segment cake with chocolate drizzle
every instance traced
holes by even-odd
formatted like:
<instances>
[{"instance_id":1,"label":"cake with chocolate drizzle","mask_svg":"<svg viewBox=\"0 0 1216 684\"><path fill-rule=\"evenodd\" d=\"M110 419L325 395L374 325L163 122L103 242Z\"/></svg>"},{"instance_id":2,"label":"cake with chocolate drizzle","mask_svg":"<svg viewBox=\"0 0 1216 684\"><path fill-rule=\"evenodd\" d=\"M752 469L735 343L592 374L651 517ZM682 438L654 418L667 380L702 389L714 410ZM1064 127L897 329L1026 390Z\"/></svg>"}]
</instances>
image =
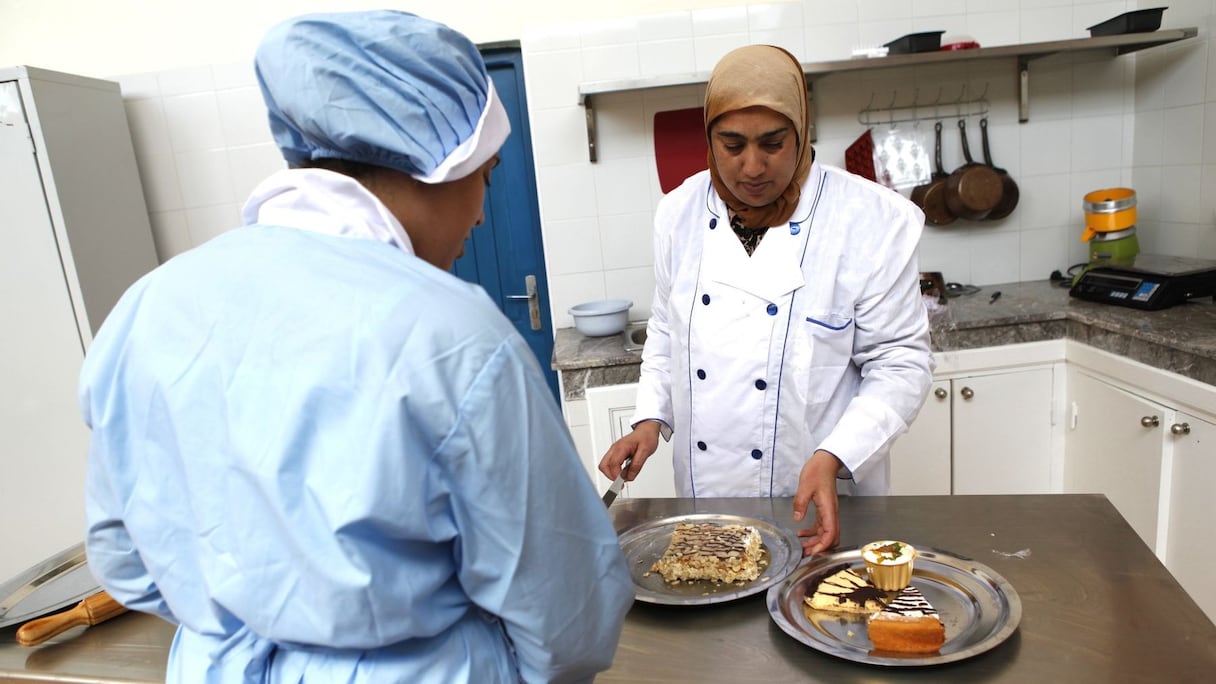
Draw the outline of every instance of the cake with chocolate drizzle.
<instances>
[{"instance_id":1,"label":"cake with chocolate drizzle","mask_svg":"<svg viewBox=\"0 0 1216 684\"><path fill-rule=\"evenodd\" d=\"M675 527L669 544L664 554L650 568L660 573L667 582L699 580L710 580L718 582L737 582L754 580L759 576L761 569L762 547L760 534L754 527L734 524L725 525L710 523L678 523Z\"/></svg>"},{"instance_id":2,"label":"cake with chocolate drizzle","mask_svg":"<svg viewBox=\"0 0 1216 684\"><path fill-rule=\"evenodd\" d=\"M915 586L907 586L880 611L872 616L867 623L868 635L876 650L909 653L932 653L938 651L945 641L945 628L937 611Z\"/></svg>"},{"instance_id":3,"label":"cake with chocolate drizzle","mask_svg":"<svg viewBox=\"0 0 1216 684\"><path fill-rule=\"evenodd\" d=\"M878 589L867 579L859 574L846 563L826 570L825 577L817 585L812 595L803 598L805 602L811 609L843 613L870 615L884 608L886 593Z\"/></svg>"}]
</instances>

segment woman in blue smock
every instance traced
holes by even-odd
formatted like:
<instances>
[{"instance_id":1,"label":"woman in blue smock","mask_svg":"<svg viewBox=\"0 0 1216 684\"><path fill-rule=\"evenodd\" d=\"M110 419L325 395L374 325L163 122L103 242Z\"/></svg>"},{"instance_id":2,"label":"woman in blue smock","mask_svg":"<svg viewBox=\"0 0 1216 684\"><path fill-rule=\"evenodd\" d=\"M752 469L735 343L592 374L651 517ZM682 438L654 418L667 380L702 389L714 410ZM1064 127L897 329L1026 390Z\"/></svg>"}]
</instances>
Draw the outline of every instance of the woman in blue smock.
<instances>
[{"instance_id":1,"label":"woman in blue smock","mask_svg":"<svg viewBox=\"0 0 1216 684\"><path fill-rule=\"evenodd\" d=\"M612 525L587 475L530 350L482 290L448 273L471 229L483 220L483 196L509 125L479 53L466 37L442 25L401 12L378 11L302 16L272 28L257 51L256 68L274 137L290 167L257 186L242 212L245 224L172 259L133 285L112 312L88 351L79 386L82 412L92 431L87 487L87 554L93 574L120 603L179 624L167 667L169 682L587 682L611 664L633 589Z\"/></svg>"}]
</instances>

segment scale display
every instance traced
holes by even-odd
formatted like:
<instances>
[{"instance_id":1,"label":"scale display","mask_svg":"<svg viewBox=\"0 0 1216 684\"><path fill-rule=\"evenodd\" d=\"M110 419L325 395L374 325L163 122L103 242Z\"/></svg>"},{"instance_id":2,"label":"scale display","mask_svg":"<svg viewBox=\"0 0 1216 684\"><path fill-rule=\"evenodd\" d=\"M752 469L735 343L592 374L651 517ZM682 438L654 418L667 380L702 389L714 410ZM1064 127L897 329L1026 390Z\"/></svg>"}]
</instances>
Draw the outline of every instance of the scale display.
<instances>
[{"instance_id":1,"label":"scale display","mask_svg":"<svg viewBox=\"0 0 1216 684\"><path fill-rule=\"evenodd\" d=\"M1216 261L1211 261L1158 255L1140 254L1127 263L1093 262L1078 278L1070 290L1070 295L1076 298L1149 310L1164 309L1194 298L1216 296Z\"/></svg>"}]
</instances>

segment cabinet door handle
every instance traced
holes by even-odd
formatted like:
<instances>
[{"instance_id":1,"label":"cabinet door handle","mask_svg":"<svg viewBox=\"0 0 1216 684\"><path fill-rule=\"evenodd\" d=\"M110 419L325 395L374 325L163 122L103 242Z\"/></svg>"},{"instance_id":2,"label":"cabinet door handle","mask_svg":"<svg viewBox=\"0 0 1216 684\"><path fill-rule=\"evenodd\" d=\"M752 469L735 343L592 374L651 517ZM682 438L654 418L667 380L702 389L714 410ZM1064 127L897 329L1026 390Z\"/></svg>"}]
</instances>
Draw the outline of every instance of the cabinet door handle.
<instances>
[{"instance_id":1,"label":"cabinet door handle","mask_svg":"<svg viewBox=\"0 0 1216 684\"><path fill-rule=\"evenodd\" d=\"M961 389L960 393L964 400L971 400L974 396L974 390L971 388L966 386Z\"/></svg>"},{"instance_id":2,"label":"cabinet door handle","mask_svg":"<svg viewBox=\"0 0 1216 684\"><path fill-rule=\"evenodd\" d=\"M1160 420L1158 416L1155 415L1151 416L1145 416L1141 418L1140 423L1143 427L1148 428L1154 428L1159 426Z\"/></svg>"},{"instance_id":3,"label":"cabinet door handle","mask_svg":"<svg viewBox=\"0 0 1216 684\"><path fill-rule=\"evenodd\" d=\"M1186 435L1190 433L1189 423L1184 422L1182 423L1176 423L1170 426L1171 433L1175 435Z\"/></svg>"},{"instance_id":4,"label":"cabinet door handle","mask_svg":"<svg viewBox=\"0 0 1216 684\"><path fill-rule=\"evenodd\" d=\"M949 393L943 388L938 387L934 392L934 396L939 399L946 399Z\"/></svg>"}]
</instances>

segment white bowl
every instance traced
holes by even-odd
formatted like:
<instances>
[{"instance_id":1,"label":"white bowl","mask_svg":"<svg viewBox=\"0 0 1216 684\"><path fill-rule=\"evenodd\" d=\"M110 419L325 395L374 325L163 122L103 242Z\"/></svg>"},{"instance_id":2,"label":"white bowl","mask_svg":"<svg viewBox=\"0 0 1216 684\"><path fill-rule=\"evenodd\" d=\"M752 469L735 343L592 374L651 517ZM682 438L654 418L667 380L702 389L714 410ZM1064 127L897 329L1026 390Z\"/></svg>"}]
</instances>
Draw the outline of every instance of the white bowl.
<instances>
[{"instance_id":1,"label":"white bowl","mask_svg":"<svg viewBox=\"0 0 1216 684\"><path fill-rule=\"evenodd\" d=\"M623 332L628 322L628 312L632 305L632 301L619 299L595 301L579 304L569 309L568 313L573 316L576 329L585 336L595 337L608 336Z\"/></svg>"}]
</instances>

